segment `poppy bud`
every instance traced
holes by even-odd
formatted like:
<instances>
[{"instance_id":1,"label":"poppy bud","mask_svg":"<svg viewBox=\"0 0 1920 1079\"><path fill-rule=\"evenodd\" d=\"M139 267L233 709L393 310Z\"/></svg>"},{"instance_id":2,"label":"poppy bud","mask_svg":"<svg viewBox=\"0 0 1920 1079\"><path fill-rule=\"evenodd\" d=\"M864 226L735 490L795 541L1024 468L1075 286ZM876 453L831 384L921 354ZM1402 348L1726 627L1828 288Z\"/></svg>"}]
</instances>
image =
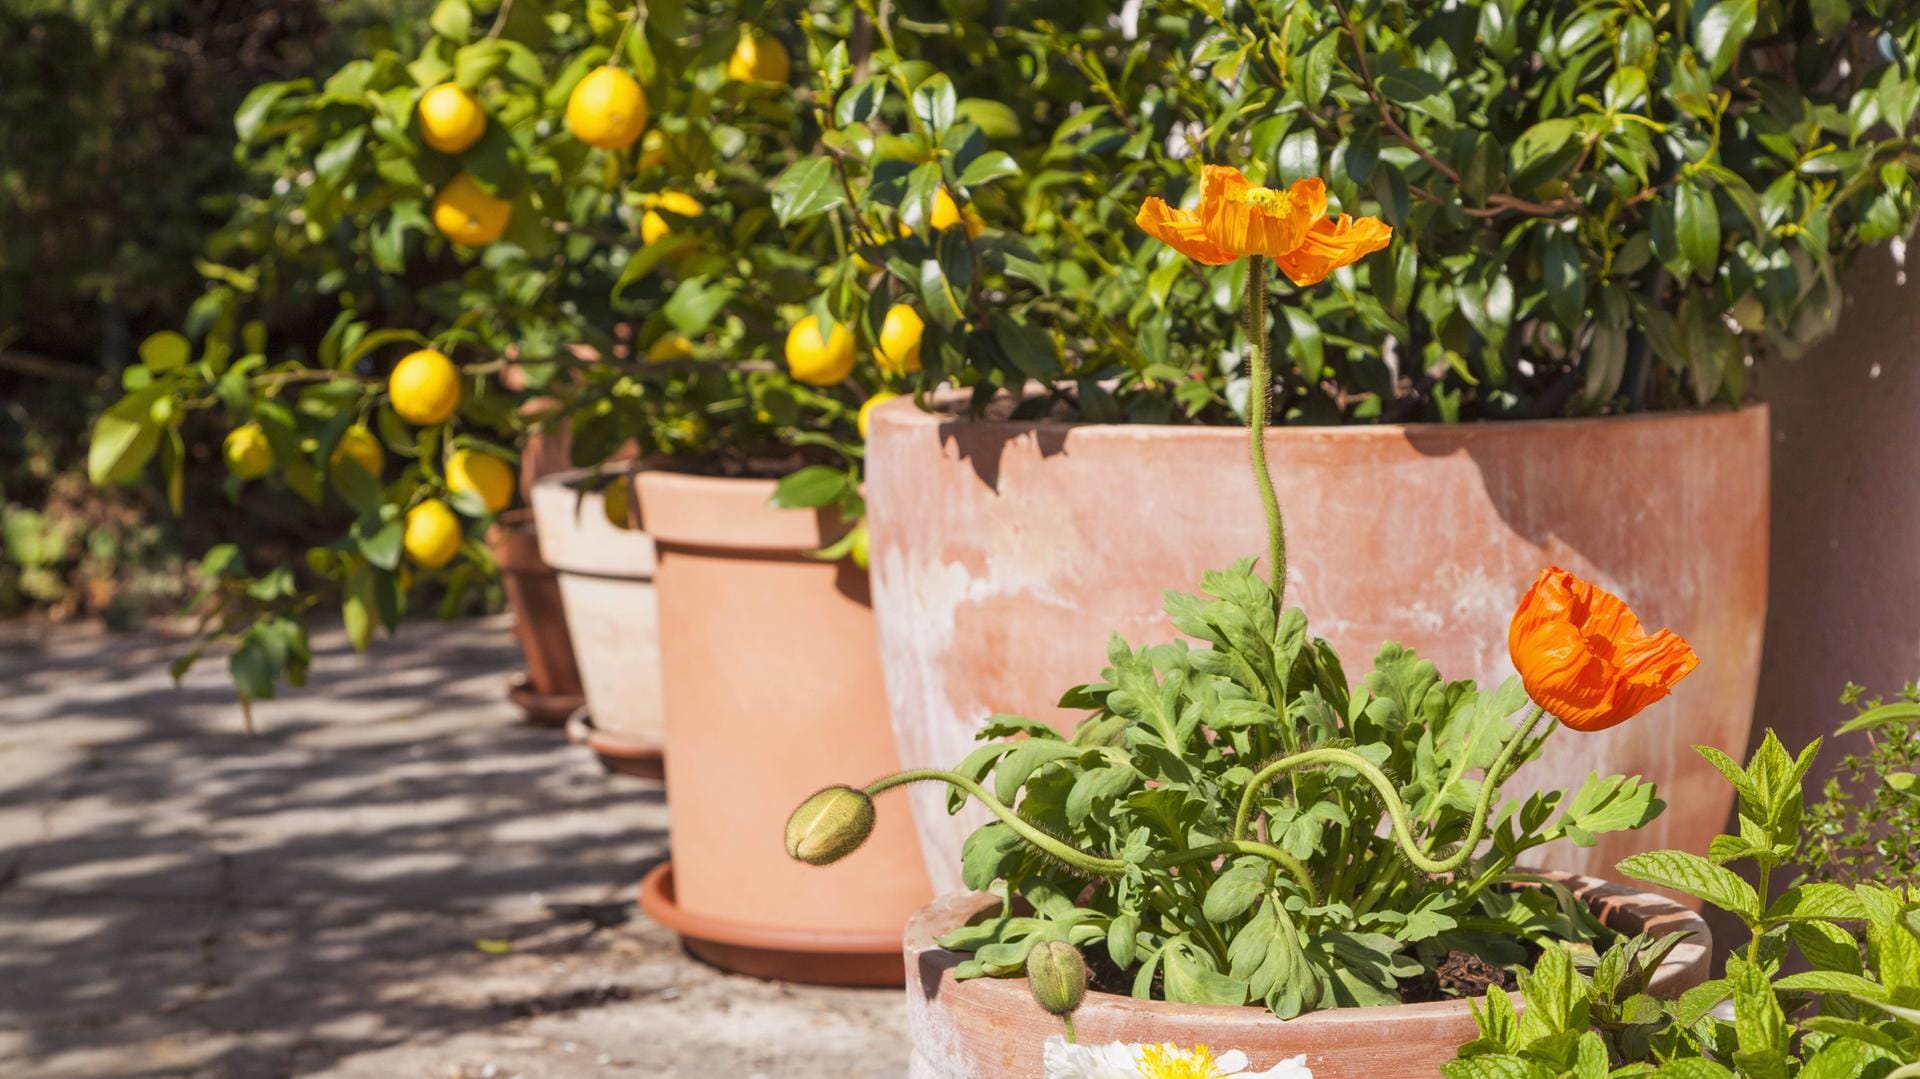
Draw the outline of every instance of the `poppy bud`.
<instances>
[{"instance_id":1,"label":"poppy bud","mask_svg":"<svg viewBox=\"0 0 1920 1079\"><path fill-rule=\"evenodd\" d=\"M870 836L875 820L875 811L871 798L862 791L847 786L838 785L826 788L806 799L791 815L786 827L785 840L787 853L796 860L818 866L830 864L855 851Z\"/></svg>"},{"instance_id":2,"label":"poppy bud","mask_svg":"<svg viewBox=\"0 0 1920 1079\"><path fill-rule=\"evenodd\" d=\"M1084 960L1078 950L1064 941L1050 940L1039 943L1029 952L1026 967L1030 990L1036 1001L1046 1011L1056 1016L1067 1017L1079 1007L1086 993L1088 973Z\"/></svg>"}]
</instances>

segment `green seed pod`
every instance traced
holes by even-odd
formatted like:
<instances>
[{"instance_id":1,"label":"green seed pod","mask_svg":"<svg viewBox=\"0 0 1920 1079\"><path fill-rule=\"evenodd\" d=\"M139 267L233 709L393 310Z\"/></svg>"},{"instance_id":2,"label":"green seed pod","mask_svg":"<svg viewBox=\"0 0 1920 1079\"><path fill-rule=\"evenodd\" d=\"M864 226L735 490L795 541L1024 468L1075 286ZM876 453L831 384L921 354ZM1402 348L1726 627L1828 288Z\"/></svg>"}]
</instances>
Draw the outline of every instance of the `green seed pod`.
<instances>
[{"instance_id":1,"label":"green seed pod","mask_svg":"<svg viewBox=\"0 0 1920 1079\"><path fill-rule=\"evenodd\" d=\"M1064 941L1048 940L1034 946L1028 956L1026 967L1030 990L1036 1001L1046 1011L1057 1016L1066 1017L1076 1010L1085 996L1088 976L1085 962L1078 950Z\"/></svg>"},{"instance_id":2,"label":"green seed pod","mask_svg":"<svg viewBox=\"0 0 1920 1079\"><path fill-rule=\"evenodd\" d=\"M862 791L846 786L830 786L809 797L793 812L786 826L785 839L787 854L796 860L815 866L828 865L854 852L871 834L875 820L875 810L871 798Z\"/></svg>"}]
</instances>

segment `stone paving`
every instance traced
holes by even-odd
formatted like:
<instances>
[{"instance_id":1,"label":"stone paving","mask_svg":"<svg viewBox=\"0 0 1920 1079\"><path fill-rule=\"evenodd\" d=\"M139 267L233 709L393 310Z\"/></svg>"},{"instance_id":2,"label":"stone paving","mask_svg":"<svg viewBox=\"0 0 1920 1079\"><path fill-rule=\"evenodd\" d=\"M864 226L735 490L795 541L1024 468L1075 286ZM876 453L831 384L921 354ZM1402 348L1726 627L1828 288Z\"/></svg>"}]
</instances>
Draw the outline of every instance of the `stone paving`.
<instances>
[{"instance_id":1,"label":"stone paving","mask_svg":"<svg viewBox=\"0 0 1920 1079\"><path fill-rule=\"evenodd\" d=\"M244 734L221 660L207 661L176 689L166 673L178 641L0 625L0 1075L13 1079L364 1077L368 1079L561 1079L574 1076L871 1078L903 1075L906 1050L900 993L784 986L720 973L685 956L674 936L640 916L631 901L639 877L666 854L666 810L657 785L603 774L590 755L551 732L519 724L501 689L517 658L502 619L411 625L364 657L351 654L339 633L319 633L310 686L254 708L258 734Z\"/></svg>"}]
</instances>

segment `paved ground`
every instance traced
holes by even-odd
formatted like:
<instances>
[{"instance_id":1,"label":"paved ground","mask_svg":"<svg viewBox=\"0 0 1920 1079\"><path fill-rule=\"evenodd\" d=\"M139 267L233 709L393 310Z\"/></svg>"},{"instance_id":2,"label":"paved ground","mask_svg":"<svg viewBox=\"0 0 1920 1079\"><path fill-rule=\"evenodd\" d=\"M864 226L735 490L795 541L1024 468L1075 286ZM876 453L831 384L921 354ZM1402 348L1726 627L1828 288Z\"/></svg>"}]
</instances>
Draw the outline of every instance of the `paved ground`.
<instances>
[{"instance_id":1,"label":"paved ground","mask_svg":"<svg viewBox=\"0 0 1920 1079\"><path fill-rule=\"evenodd\" d=\"M500 692L515 657L502 620L415 626L368 657L352 656L337 634L322 635L309 688L255 708L260 734L244 735L221 662L208 662L176 690L165 674L173 643L70 629L43 636L0 624L0 1074L13 1079L311 1076L423 1079L603 1077L873 1077L902 1075L906 1050L898 993L789 987L721 974L686 957L674 937L636 913L632 886L666 851L665 808L653 784L603 775L589 755L550 732L521 726Z\"/></svg>"}]
</instances>

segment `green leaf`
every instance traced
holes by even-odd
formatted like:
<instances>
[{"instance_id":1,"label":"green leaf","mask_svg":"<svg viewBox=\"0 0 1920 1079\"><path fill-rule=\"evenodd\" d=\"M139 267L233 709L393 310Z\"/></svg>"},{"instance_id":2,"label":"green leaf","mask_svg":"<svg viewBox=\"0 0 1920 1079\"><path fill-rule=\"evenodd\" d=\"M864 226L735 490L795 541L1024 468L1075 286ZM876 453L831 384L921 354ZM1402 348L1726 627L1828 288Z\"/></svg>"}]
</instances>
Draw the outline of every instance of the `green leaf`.
<instances>
[{"instance_id":1,"label":"green leaf","mask_svg":"<svg viewBox=\"0 0 1920 1079\"><path fill-rule=\"evenodd\" d=\"M1504 1054L1489 1054L1445 1062L1441 1066L1441 1074L1447 1079L1537 1079L1552 1074L1520 1057Z\"/></svg>"},{"instance_id":2,"label":"green leaf","mask_svg":"<svg viewBox=\"0 0 1920 1079\"><path fill-rule=\"evenodd\" d=\"M1716 1062L1697 1057L1690 1057L1673 1061L1663 1066L1653 1074L1656 1079L1735 1079L1735 1074Z\"/></svg>"},{"instance_id":3,"label":"green leaf","mask_svg":"<svg viewBox=\"0 0 1920 1079\"><path fill-rule=\"evenodd\" d=\"M807 219L829 211L844 203L845 197L833 161L826 157L805 158L788 167L774 180L771 197L773 210L783 225Z\"/></svg>"},{"instance_id":4,"label":"green leaf","mask_svg":"<svg viewBox=\"0 0 1920 1079\"><path fill-rule=\"evenodd\" d=\"M88 473L90 481L97 485L130 483L136 478L160 445L161 427L153 419L153 404L164 395L161 387L151 385L145 389L129 394L104 411L95 422L88 447Z\"/></svg>"},{"instance_id":5,"label":"green leaf","mask_svg":"<svg viewBox=\"0 0 1920 1079\"><path fill-rule=\"evenodd\" d=\"M1798 972L1781 978L1773 984L1776 990L1847 994L1873 999L1886 999L1890 991L1874 980L1859 975L1826 970Z\"/></svg>"},{"instance_id":6,"label":"green leaf","mask_svg":"<svg viewBox=\"0 0 1920 1079\"><path fill-rule=\"evenodd\" d=\"M1216 923L1228 922L1241 916L1259 900L1266 890L1268 872L1264 865L1260 866L1245 865L1229 869L1218 877L1207 891L1202 906L1202 912L1209 921Z\"/></svg>"},{"instance_id":7,"label":"green leaf","mask_svg":"<svg viewBox=\"0 0 1920 1079\"><path fill-rule=\"evenodd\" d=\"M191 345L186 337L176 331L161 331L146 338L139 346L139 355L144 365L156 375L182 366L190 359Z\"/></svg>"},{"instance_id":8,"label":"green leaf","mask_svg":"<svg viewBox=\"0 0 1920 1079\"><path fill-rule=\"evenodd\" d=\"M1709 5L1694 8L1694 40L1699 52L1707 62L1710 75L1716 79L1727 71L1746 39L1754 30L1757 17L1757 0L1719 0Z\"/></svg>"},{"instance_id":9,"label":"green leaf","mask_svg":"<svg viewBox=\"0 0 1920 1079\"><path fill-rule=\"evenodd\" d=\"M246 95L235 114L235 131L241 143L250 142L263 131L274 105L291 94L312 90L312 80L301 79L291 81L267 83L256 87Z\"/></svg>"},{"instance_id":10,"label":"green leaf","mask_svg":"<svg viewBox=\"0 0 1920 1079\"><path fill-rule=\"evenodd\" d=\"M468 0L440 0L427 21L436 34L455 42L464 42L471 35L473 16Z\"/></svg>"},{"instance_id":11,"label":"green leaf","mask_svg":"<svg viewBox=\"0 0 1920 1079\"><path fill-rule=\"evenodd\" d=\"M1543 272L1549 301L1556 319L1562 326L1571 329L1577 326L1583 317L1586 306L1585 282L1587 278L1582 266L1579 248L1574 236L1557 228L1548 237L1543 250Z\"/></svg>"},{"instance_id":12,"label":"green leaf","mask_svg":"<svg viewBox=\"0 0 1920 1079\"><path fill-rule=\"evenodd\" d=\"M914 114L932 130L937 139L954 123L957 105L957 97L952 83L945 74L935 74L925 79L913 90L911 101Z\"/></svg>"},{"instance_id":13,"label":"green leaf","mask_svg":"<svg viewBox=\"0 0 1920 1079\"><path fill-rule=\"evenodd\" d=\"M810 465L788 475L779 482L769 504L776 508L818 508L834 504L851 489L851 478L845 470L827 465Z\"/></svg>"},{"instance_id":14,"label":"green leaf","mask_svg":"<svg viewBox=\"0 0 1920 1079\"><path fill-rule=\"evenodd\" d=\"M996 180L1021 174L1021 169L1011 156L1004 151L992 150L981 154L972 160L961 173L959 181L963 187L971 188L988 184Z\"/></svg>"},{"instance_id":15,"label":"green leaf","mask_svg":"<svg viewBox=\"0 0 1920 1079\"><path fill-rule=\"evenodd\" d=\"M1676 195L1674 210L1674 225L1679 249L1690 265L1694 274L1703 279L1710 279L1718 264L1721 235L1720 217L1712 195L1699 185L1688 183L1681 186Z\"/></svg>"},{"instance_id":16,"label":"green leaf","mask_svg":"<svg viewBox=\"0 0 1920 1079\"><path fill-rule=\"evenodd\" d=\"M1679 851L1661 850L1631 856L1618 864L1618 871L1630 878L1645 881L1703 899L1740 917L1750 925L1755 924L1760 917L1759 900L1752 886L1736 874L1699 856Z\"/></svg>"}]
</instances>

